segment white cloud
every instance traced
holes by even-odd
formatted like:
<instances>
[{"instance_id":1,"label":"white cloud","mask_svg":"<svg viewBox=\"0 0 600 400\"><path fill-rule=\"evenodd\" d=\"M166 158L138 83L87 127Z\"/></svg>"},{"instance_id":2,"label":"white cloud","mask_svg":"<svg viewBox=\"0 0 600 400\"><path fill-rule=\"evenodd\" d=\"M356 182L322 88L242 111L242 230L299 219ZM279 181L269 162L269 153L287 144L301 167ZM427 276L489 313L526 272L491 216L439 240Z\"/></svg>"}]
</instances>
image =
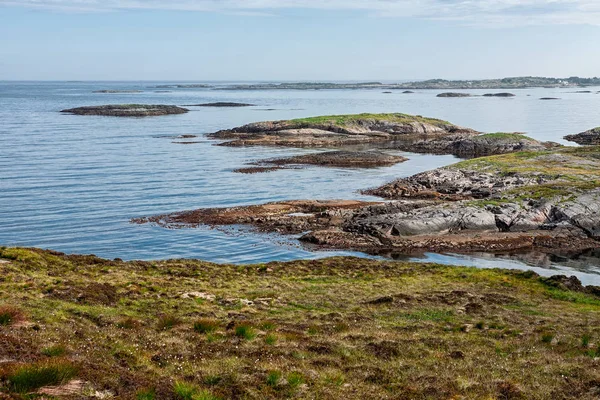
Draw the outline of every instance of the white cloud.
<instances>
[{"instance_id":1,"label":"white cloud","mask_svg":"<svg viewBox=\"0 0 600 400\"><path fill-rule=\"evenodd\" d=\"M377 16L398 17L410 17L428 19L455 21L462 24L493 25L583 24L600 25L600 0L594 0L171 0L167 1L163 0L0 0L0 5L49 9L61 11L82 12L114 11L140 9L198 11L233 13L247 15L268 15L276 13L278 9L293 8L331 10L361 10Z\"/></svg>"}]
</instances>

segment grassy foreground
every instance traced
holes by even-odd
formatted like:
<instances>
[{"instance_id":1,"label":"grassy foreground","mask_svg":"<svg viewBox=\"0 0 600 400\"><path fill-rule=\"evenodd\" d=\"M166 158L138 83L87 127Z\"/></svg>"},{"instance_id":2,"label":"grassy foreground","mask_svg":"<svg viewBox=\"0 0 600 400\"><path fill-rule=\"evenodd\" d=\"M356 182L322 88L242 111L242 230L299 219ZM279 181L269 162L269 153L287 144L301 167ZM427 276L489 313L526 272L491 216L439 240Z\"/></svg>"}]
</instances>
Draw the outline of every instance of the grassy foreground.
<instances>
[{"instance_id":1,"label":"grassy foreground","mask_svg":"<svg viewBox=\"0 0 600 400\"><path fill-rule=\"evenodd\" d=\"M107 261L93 256L69 256L42 250L0 248L0 398L243 399L597 399L600 393L600 298L554 286L534 273L346 258L242 266L222 265L190 260L146 262Z\"/></svg>"}]
</instances>

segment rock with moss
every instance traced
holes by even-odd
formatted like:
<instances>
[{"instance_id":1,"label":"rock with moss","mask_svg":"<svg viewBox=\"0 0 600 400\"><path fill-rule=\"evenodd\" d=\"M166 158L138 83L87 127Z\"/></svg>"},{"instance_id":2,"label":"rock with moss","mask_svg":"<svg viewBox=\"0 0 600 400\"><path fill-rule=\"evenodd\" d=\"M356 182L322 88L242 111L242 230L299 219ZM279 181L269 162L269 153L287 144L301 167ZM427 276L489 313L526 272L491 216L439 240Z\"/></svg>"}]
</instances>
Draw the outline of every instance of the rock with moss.
<instances>
[{"instance_id":1,"label":"rock with moss","mask_svg":"<svg viewBox=\"0 0 600 400\"><path fill-rule=\"evenodd\" d=\"M465 158L469 158L522 151L541 151L561 146L559 144L551 142L541 142L537 140L520 133L487 133L489 134L471 135L450 135L432 138L418 138L396 143L395 147L402 150L420 153L447 154L451 154Z\"/></svg>"},{"instance_id":2,"label":"rock with moss","mask_svg":"<svg viewBox=\"0 0 600 400\"><path fill-rule=\"evenodd\" d=\"M563 138L567 140L581 145L600 145L600 127L597 127L584 132L578 134L568 135Z\"/></svg>"},{"instance_id":3,"label":"rock with moss","mask_svg":"<svg viewBox=\"0 0 600 400\"><path fill-rule=\"evenodd\" d=\"M224 145L233 146L264 145L298 147L336 147L357 144L383 144L418 138L435 137L450 135L471 136L479 133L471 129L460 127L442 120L398 113L391 114L367 114L323 116L279 121L270 121L254 123L231 129L209 134L209 138L227 140Z\"/></svg>"},{"instance_id":4,"label":"rock with moss","mask_svg":"<svg viewBox=\"0 0 600 400\"><path fill-rule=\"evenodd\" d=\"M60 111L63 113L81 115L127 117L135 117L158 116L187 113L190 110L172 105L160 105L138 104L123 104L121 105L109 105L93 106L79 107Z\"/></svg>"}]
</instances>

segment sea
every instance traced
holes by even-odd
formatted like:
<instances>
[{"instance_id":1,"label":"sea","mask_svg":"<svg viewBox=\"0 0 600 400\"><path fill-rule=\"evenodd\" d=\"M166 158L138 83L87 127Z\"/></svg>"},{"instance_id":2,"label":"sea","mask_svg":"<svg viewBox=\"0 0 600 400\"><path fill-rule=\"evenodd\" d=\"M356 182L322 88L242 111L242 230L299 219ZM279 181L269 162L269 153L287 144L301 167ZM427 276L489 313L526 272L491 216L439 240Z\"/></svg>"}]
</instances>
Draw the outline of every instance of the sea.
<instances>
[{"instance_id":1,"label":"sea","mask_svg":"<svg viewBox=\"0 0 600 400\"><path fill-rule=\"evenodd\" d=\"M539 88L510 90L517 96L510 98L478 97L456 98L437 98L438 90L416 90L410 95L394 89L390 95L379 89L335 90L218 90L200 87L180 88L176 84L203 84L221 86L238 82L0 82L0 245L46 248L64 252L130 260L193 258L222 263L259 263L346 255L372 257L358 252L320 250L302 245L295 236L257 233L246 227L175 229L129 223L132 218L199 208L237 206L292 199L376 199L359 194L359 190L378 186L394 179L458 162L455 156L393 152L407 157L409 161L390 167L365 169L310 167L250 175L234 173L235 169L262 159L310 153L323 149L296 149L263 147L224 147L205 137L207 133L252 122L337 114L397 112L437 118L484 132L523 132L536 139L567 144L562 138L600 125L600 88L585 88L593 93L577 93L577 88ZM585 284L600 284L600 254L590 253L571 258L545 254L427 254L421 256L387 255L396 259L491 268L509 268L533 270L543 275L565 274L578 276ZM191 107L188 114L142 118L125 118L69 115L59 112L64 109L82 106L132 103L185 105L220 101L251 103L252 107L228 108ZM100 90L136 90L142 93L93 93ZM468 90L474 95L506 90ZM195 135L194 139L177 139L180 135ZM542 101L541 97L556 97L560 100Z\"/></svg>"}]
</instances>

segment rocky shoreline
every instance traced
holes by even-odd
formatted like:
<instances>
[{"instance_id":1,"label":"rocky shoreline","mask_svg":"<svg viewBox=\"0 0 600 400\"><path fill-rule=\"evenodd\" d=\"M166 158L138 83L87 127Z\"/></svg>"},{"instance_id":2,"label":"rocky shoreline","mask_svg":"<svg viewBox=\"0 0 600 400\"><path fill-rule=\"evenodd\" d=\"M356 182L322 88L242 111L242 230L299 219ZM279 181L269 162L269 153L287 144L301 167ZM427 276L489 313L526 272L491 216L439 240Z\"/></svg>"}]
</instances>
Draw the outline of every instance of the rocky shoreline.
<instances>
[{"instance_id":1,"label":"rocky shoreline","mask_svg":"<svg viewBox=\"0 0 600 400\"><path fill-rule=\"evenodd\" d=\"M578 134L568 135L564 137L564 139L581 145L600 145L600 127L597 127L584 132Z\"/></svg>"},{"instance_id":2,"label":"rocky shoreline","mask_svg":"<svg viewBox=\"0 0 600 400\"><path fill-rule=\"evenodd\" d=\"M191 227L202 224L215 225L249 224L262 231L302 235L299 240L329 248L358 250L370 253L389 251L408 254L422 252L498 252L529 251L574 253L600 248L600 147L560 148L542 151L517 153L473 159L401 179L363 193L381 197L393 201L373 203L307 200L221 209L204 209L132 220L137 223L152 223L171 228Z\"/></svg>"}]
</instances>

